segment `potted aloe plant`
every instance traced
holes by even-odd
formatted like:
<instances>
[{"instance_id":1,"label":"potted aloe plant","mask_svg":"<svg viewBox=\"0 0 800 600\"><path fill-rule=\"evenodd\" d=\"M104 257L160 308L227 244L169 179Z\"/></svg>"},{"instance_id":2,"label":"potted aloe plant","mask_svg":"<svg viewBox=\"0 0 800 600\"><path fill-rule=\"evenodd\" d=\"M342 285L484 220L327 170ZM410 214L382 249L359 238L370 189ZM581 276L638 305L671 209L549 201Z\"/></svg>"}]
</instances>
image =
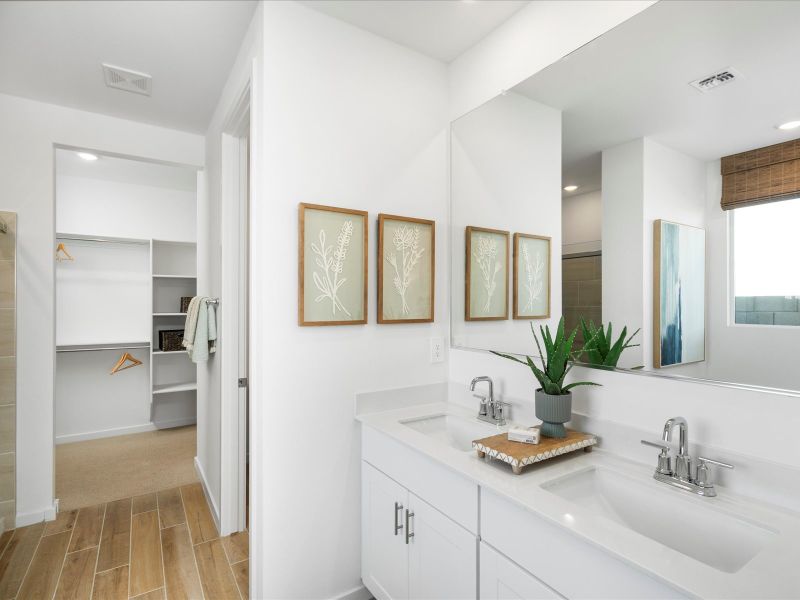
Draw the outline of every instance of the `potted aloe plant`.
<instances>
[{"instance_id":1,"label":"potted aloe plant","mask_svg":"<svg viewBox=\"0 0 800 600\"><path fill-rule=\"evenodd\" d=\"M641 329L636 330L631 336L626 339L627 327L623 327L622 331L618 339L613 342L612 331L612 325L609 321L607 331L604 330L602 322L598 328L590 319L588 326L582 316L579 323L583 334L584 343L580 355L586 354L586 361L590 364L602 367L616 367L622 353L625 349L639 346L639 344L630 344L631 341Z\"/></svg>"},{"instance_id":2,"label":"potted aloe plant","mask_svg":"<svg viewBox=\"0 0 800 600\"><path fill-rule=\"evenodd\" d=\"M577 327L567 336L564 330L564 320L562 316L554 338L549 327L539 327L545 352L542 352L542 347L531 322L531 330L542 361L542 368L537 367L532 357L526 355L524 360L512 355L491 351L496 355L528 366L541 386L535 393L535 409L537 418L542 419L541 435L554 438L566 438L565 423L571 419L572 388L583 385L600 385L590 382L575 382L564 385L565 378L573 366L570 361L575 359L572 349L577 332Z\"/></svg>"}]
</instances>

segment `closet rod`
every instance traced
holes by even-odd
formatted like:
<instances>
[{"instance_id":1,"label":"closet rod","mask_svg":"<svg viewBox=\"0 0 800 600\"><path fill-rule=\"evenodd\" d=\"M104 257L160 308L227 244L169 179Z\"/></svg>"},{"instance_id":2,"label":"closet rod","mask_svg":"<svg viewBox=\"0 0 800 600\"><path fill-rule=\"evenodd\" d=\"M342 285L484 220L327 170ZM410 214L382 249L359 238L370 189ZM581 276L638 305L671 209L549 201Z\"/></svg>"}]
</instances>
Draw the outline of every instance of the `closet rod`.
<instances>
[{"instance_id":1,"label":"closet rod","mask_svg":"<svg viewBox=\"0 0 800 600\"><path fill-rule=\"evenodd\" d=\"M81 242L110 243L119 244L142 245L148 245L149 241L139 240L127 240L108 238L73 237L57 235L56 240L65 240Z\"/></svg>"},{"instance_id":2,"label":"closet rod","mask_svg":"<svg viewBox=\"0 0 800 600\"><path fill-rule=\"evenodd\" d=\"M57 348L56 352L60 353L63 352L76 352L99 351L117 350L126 349L133 349L142 348L140 349L150 348L150 343L145 345L129 345L115 346L93 347L64 348Z\"/></svg>"}]
</instances>

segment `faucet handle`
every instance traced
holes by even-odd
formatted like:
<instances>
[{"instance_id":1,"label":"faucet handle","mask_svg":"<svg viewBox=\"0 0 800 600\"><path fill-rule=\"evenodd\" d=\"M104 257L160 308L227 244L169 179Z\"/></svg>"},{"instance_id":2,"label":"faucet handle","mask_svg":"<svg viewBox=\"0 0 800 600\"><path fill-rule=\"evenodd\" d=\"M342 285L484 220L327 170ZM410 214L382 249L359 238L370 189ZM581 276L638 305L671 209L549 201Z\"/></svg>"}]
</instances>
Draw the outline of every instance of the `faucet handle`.
<instances>
[{"instance_id":1,"label":"faucet handle","mask_svg":"<svg viewBox=\"0 0 800 600\"><path fill-rule=\"evenodd\" d=\"M646 445L661 449L663 452L667 452L671 449L669 445L661 442L655 442L648 440L641 439L641 444Z\"/></svg>"},{"instance_id":2,"label":"faucet handle","mask_svg":"<svg viewBox=\"0 0 800 600\"><path fill-rule=\"evenodd\" d=\"M672 475L672 460L669 454L670 445L659 442L654 442L642 439L641 443L652 447L659 448L661 451L658 457L657 472L666 475Z\"/></svg>"},{"instance_id":3,"label":"faucet handle","mask_svg":"<svg viewBox=\"0 0 800 600\"><path fill-rule=\"evenodd\" d=\"M699 486L707 490L707 495L711 496L716 495L714 491L714 482L707 465L712 464L719 467L730 469L734 469L733 465L704 457L698 457L698 463L694 483Z\"/></svg>"}]
</instances>

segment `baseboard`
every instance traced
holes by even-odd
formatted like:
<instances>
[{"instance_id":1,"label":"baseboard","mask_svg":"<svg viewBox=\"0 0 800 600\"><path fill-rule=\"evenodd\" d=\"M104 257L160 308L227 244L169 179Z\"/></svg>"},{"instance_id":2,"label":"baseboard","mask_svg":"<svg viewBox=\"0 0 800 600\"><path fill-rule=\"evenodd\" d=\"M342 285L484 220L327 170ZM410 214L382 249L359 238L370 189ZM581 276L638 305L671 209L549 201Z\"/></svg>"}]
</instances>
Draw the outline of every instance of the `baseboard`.
<instances>
[{"instance_id":1,"label":"baseboard","mask_svg":"<svg viewBox=\"0 0 800 600\"><path fill-rule=\"evenodd\" d=\"M56 444L63 444L132 434L148 432L163 429L186 426L196 424L196 417L188 417L184 418L162 421L155 423L148 423L139 425L123 427L91 432L87 432L75 434L68 434L56 436L55 441Z\"/></svg>"},{"instance_id":2,"label":"baseboard","mask_svg":"<svg viewBox=\"0 0 800 600\"><path fill-rule=\"evenodd\" d=\"M208 504L210 508L214 522L218 532L221 531L220 526L220 513L211 493L210 492L207 478L197 456L194 459L194 465L199 478L200 478L202 487Z\"/></svg>"},{"instance_id":3,"label":"baseboard","mask_svg":"<svg viewBox=\"0 0 800 600\"><path fill-rule=\"evenodd\" d=\"M151 423L147 423L139 425L115 428L104 430L74 434L57 435L55 439L55 444L69 443L131 434L152 431L157 428Z\"/></svg>"},{"instance_id":4,"label":"baseboard","mask_svg":"<svg viewBox=\"0 0 800 600\"><path fill-rule=\"evenodd\" d=\"M160 421L153 423L154 427L158 429L164 429L187 426L188 425L194 425L197 421L196 417L184 417L184 418Z\"/></svg>"},{"instance_id":5,"label":"baseboard","mask_svg":"<svg viewBox=\"0 0 800 600\"><path fill-rule=\"evenodd\" d=\"M51 521L56 518L57 510L56 504L39 510L16 514L15 527L21 527L38 523L45 521Z\"/></svg>"},{"instance_id":6,"label":"baseboard","mask_svg":"<svg viewBox=\"0 0 800 600\"><path fill-rule=\"evenodd\" d=\"M361 585L361 586L352 589L337 597L336 600L369 600L373 599L373 596L369 590L365 586Z\"/></svg>"}]
</instances>

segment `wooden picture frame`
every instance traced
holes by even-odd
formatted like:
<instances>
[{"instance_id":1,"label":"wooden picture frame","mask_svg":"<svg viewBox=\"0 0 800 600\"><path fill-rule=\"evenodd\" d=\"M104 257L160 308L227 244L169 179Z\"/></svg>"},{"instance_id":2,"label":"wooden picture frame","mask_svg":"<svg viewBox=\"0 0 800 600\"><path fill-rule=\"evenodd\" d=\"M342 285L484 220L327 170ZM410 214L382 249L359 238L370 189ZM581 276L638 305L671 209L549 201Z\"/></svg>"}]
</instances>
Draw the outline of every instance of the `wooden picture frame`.
<instances>
[{"instance_id":1,"label":"wooden picture frame","mask_svg":"<svg viewBox=\"0 0 800 600\"><path fill-rule=\"evenodd\" d=\"M706 233L704 229L660 219L653 222L653 367L659 369L705 361L706 327L706 277L705 268L706 246ZM679 299L662 298L662 294L673 294L676 288L681 295ZM689 306L699 302L703 310L688 310ZM689 261L688 265L681 264L681 255Z\"/></svg>"},{"instance_id":2,"label":"wooden picture frame","mask_svg":"<svg viewBox=\"0 0 800 600\"><path fill-rule=\"evenodd\" d=\"M508 316L509 239L511 234L507 231L471 226L467 226L465 231L466 259L465 284L465 321L484 321L507 320ZM490 265L481 265L477 255L483 251L473 245L473 236L488 238L503 238L503 249L496 249L496 254L483 260L493 260L495 265L500 264L500 271ZM484 288L484 296L482 305L478 303L478 299L472 297L474 293L473 285L478 279L473 280L473 261L478 262L478 267ZM502 292L502 300L498 301L493 300L495 294L498 290ZM492 279L502 272L500 280ZM491 307L492 303L496 304L493 312ZM503 310L498 310L496 306L501 306Z\"/></svg>"},{"instance_id":3,"label":"wooden picture frame","mask_svg":"<svg viewBox=\"0 0 800 600\"><path fill-rule=\"evenodd\" d=\"M551 237L521 233L514 233L513 240L513 287L512 291L513 319L545 319L550 318L551 310L552 244ZM545 265L535 262L531 264L529 256L520 249L525 240L538 240L546 243L546 252ZM543 310L535 310L534 301L539 299L535 297L535 288L541 281L544 304ZM530 296L527 303L520 300L520 274L531 280L524 283L525 290ZM546 268L546 277L538 272L540 268ZM535 304L539 304L538 300Z\"/></svg>"},{"instance_id":4,"label":"wooden picture frame","mask_svg":"<svg viewBox=\"0 0 800 600\"><path fill-rule=\"evenodd\" d=\"M305 203L299 203L298 299L298 325L303 326L329 326L367 324L368 316L368 212L359 210ZM331 318L323 318L329 310ZM343 287L346 294L339 294ZM355 219L340 218L349 216ZM313 227L315 231L307 231Z\"/></svg>"},{"instance_id":5,"label":"wooden picture frame","mask_svg":"<svg viewBox=\"0 0 800 600\"><path fill-rule=\"evenodd\" d=\"M434 322L435 305L435 221L380 213L378 217L378 268L377 272L378 304L377 320L379 324L427 323ZM413 239L396 240L394 235L387 241L386 228L393 223L407 223L411 226L403 226L403 233L413 234ZM426 294L426 298L421 303L406 297L406 292L417 283L416 293ZM390 268L389 275L385 280L384 268ZM429 234L420 236L421 231L428 230ZM390 247L393 241L395 248Z\"/></svg>"}]
</instances>

